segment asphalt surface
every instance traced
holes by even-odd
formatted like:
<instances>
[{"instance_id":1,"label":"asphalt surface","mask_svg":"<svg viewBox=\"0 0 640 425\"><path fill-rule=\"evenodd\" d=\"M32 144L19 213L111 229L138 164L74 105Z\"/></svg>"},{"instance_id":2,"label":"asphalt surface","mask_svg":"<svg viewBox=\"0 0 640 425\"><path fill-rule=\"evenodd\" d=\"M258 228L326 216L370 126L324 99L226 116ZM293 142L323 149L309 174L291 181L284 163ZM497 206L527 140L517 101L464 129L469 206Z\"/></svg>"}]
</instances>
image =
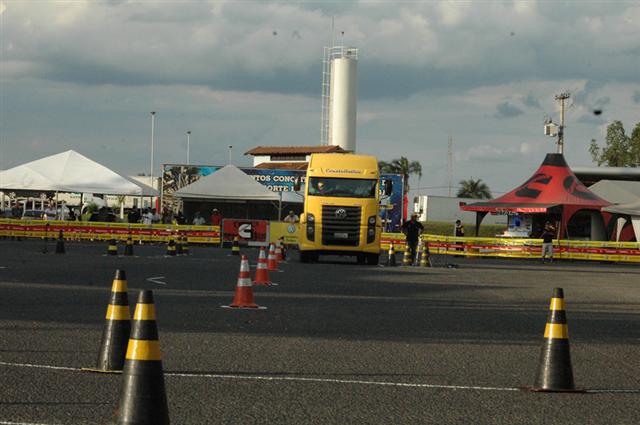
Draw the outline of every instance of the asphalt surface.
<instances>
[{"instance_id":1,"label":"asphalt surface","mask_svg":"<svg viewBox=\"0 0 640 425\"><path fill-rule=\"evenodd\" d=\"M268 309L257 311L220 309L232 301L240 260L221 248L191 246L192 256L167 258L163 246L135 246L136 257L108 257L105 243L66 242L67 254L55 255L51 241L45 254L42 241L0 240L0 424L114 424L122 375L84 373L80 368L95 367L113 275L117 268L126 270L132 307L139 289L153 289L170 417L173 424L348 424L636 424L640 415L640 267L593 263L561 263L436 257L434 269L361 266L337 257L315 264L286 263L271 277L279 286L254 288L256 302ZM552 288L564 287L575 382L588 393L535 393L518 389L534 385ZM245 250L254 264L258 251Z\"/></svg>"}]
</instances>

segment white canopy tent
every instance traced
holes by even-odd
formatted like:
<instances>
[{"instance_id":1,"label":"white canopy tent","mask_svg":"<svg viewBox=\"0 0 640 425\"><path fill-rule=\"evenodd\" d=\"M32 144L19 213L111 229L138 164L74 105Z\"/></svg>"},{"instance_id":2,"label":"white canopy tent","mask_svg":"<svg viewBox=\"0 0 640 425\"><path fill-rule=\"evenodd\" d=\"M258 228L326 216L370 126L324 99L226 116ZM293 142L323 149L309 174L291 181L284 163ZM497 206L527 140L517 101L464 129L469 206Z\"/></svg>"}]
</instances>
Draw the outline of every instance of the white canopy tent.
<instances>
[{"instance_id":1,"label":"white canopy tent","mask_svg":"<svg viewBox=\"0 0 640 425\"><path fill-rule=\"evenodd\" d=\"M263 185L255 181L253 177L249 176L237 167L233 165L227 165L221 169L188 185L173 193L173 196L184 199L218 200L243 201L278 201L279 197L277 193L271 191Z\"/></svg>"},{"instance_id":2,"label":"white canopy tent","mask_svg":"<svg viewBox=\"0 0 640 425\"><path fill-rule=\"evenodd\" d=\"M147 196L158 196L157 191L149 186L134 182L102 165L72 150L64 152L37 160L0 172L0 190L7 191L11 190L20 191L57 192L90 193L112 195Z\"/></svg>"},{"instance_id":3,"label":"white canopy tent","mask_svg":"<svg viewBox=\"0 0 640 425\"><path fill-rule=\"evenodd\" d=\"M624 216L628 216L632 224L634 232L636 236L636 240L640 242L640 200L631 203L614 205L602 208L603 211ZM619 239L622 226L626 220L625 218L618 218L618 230L616 239Z\"/></svg>"}]
</instances>

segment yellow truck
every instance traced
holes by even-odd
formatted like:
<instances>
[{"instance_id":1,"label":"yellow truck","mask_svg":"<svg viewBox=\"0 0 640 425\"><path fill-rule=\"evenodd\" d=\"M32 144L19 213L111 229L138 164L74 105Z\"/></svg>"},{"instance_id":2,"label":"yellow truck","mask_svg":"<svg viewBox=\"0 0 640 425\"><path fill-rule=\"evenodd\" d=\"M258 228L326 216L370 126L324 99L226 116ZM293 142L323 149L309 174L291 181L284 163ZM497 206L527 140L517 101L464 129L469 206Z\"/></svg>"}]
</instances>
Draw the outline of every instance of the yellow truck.
<instances>
[{"instance_id":1,"label":"yellow truck","mask_svg":"<svg viewBox=\"0 0 640 425\"><path fill-rule=\"evenodd\" d=\"M329 154L312 154L308 166L304 191L304 211L300 218L300 234L299 245L301 262L317 261L319 255L347 255L356 256L359 263L378 264L380 248L381 222L379 215L380 203L380 177L377 160L374 156L350 154L331 153ZM392 189L390 180L385 182L384 193L389 196ZM300 191L301 185L300 181L296 181L295 190Z\"/></svg>"}]
</instances>

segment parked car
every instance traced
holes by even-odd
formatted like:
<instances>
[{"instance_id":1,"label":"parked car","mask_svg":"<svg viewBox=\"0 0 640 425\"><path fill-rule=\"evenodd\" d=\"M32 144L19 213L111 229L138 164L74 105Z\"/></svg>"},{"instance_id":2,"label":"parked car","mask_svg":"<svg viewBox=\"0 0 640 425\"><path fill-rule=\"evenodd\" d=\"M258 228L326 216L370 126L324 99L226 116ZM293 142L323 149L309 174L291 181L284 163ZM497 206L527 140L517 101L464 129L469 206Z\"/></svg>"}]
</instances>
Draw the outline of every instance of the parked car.
<instances>
[{"instance_id":1,"label":"parked car","mask_svg":"<svg viewBox=\"0 0 640 425\"><path fill-rule=\"evenodd\" d=\"M0 211L0 218L5 218L7 219L16 218L18 217L14 217L12 209L3 209L1 210Z\"/></svg>"},{"instance_id":2,"label":"parked car","mask_svg":"<svg viewBox=\"0 0 640 425\"><path fill-rule=\"evenodd\" d=\"M24 220L33 220L42 219L44 212L43 210L35 210L27 209L29 210L25 210L22 216L23 221Z\"/></svg>"}]
</instances>

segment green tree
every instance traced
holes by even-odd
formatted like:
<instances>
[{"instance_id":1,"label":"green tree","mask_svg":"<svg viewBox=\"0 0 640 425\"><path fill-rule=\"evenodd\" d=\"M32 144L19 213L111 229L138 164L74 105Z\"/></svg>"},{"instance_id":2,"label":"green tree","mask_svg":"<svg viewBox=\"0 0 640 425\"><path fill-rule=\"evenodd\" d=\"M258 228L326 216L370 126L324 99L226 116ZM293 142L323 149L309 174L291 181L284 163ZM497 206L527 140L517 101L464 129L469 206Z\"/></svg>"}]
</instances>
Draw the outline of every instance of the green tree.
<instances>
[{"instance_id":1,"label":"green tree","mask_svg":"<svg viewBox=\"0 0 640 425\"><path fill-rule=\"evenodd\" d=\"M604 165L612 167L633 167L640 166L640 123L636 124L631 136L627 136L621 121L616 120L607 127L607 133L605 139L605 145L601 148L594 138L592 139L589 148L593 161L600 165Z\"/></svg>"},{"instance_id":2,"label":"green tree","mask_svg":"<svg viewBox=\"0 0 640 425\"><path fill-rule=\"evenodd\" d=\"M640 121L634 128L631 134L630 141L630 150L633 163L635 167L640 167Z\"/></svg>"},{"instance_id":3,"label":"green tree","mask_svg":"<svg viewBox=\"0 0 640 425\"><path fill-rule=\"evenodd\" d=\"M405 195L409 190L409 175L412 174L418 175L419 180L422 176L422 168L420 162L416 161L409 161L406 157L402 156L398 159L393 159L391 162L379 161L379 165L380 171L384 173L399 174L403 176L404 188Z\"/></svg>"},{"instance_id":4,"label":"green tree","mask_svg":"<svg viewBox=\"0 0 640 425\"><path fill-rule=\"evenodd\" d=\"M490 199L492 196L491 192L488 186L480 179L475 180L473 178L466 180L459 181L460 187L457 193L457 197L467 198L484 199Z\"/></svg>"}]
</instances>

